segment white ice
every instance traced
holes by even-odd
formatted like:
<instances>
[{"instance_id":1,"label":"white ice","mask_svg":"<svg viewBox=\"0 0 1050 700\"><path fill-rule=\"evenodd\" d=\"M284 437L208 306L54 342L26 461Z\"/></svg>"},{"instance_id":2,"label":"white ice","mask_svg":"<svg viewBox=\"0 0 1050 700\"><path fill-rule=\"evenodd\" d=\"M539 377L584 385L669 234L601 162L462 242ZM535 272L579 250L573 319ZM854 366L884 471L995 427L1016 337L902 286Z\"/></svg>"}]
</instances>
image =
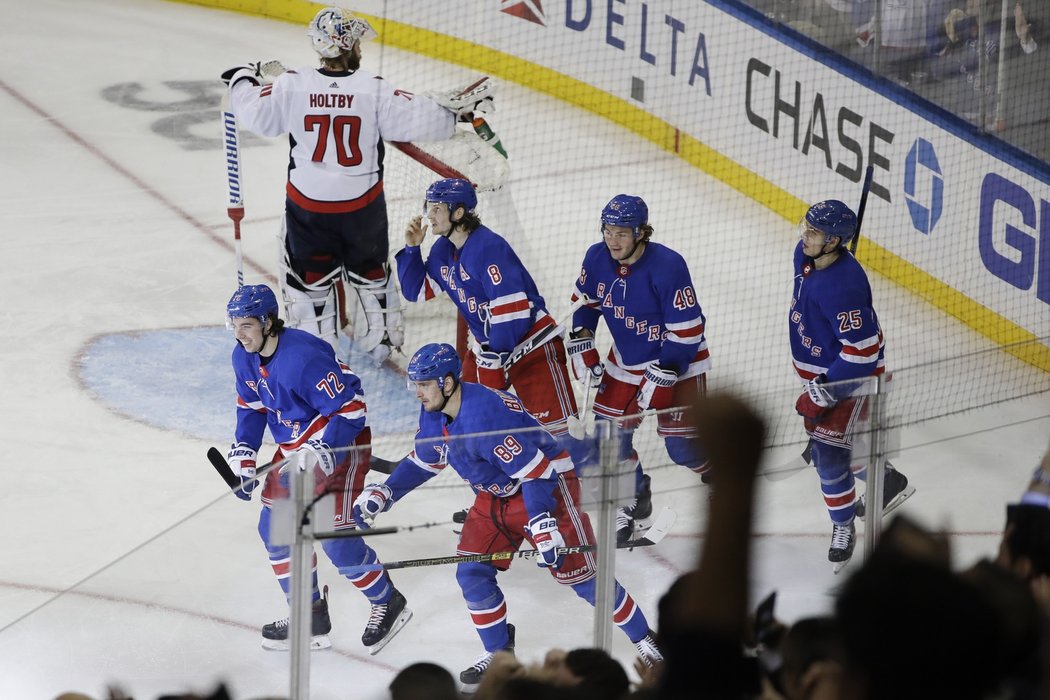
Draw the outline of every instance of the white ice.
<instances>
[{"instance_id":1,"label":"white ice","mask_svg":"<svg viewBox=\"0 0 1050 700\"><path fill-rule=\"evenodd\" d=\"M229 65L269 56L312 63L300 27L184 5L130 0L7 2L0 27L2 260L4 404L20 418L2 421L6 458L0 512L8 560L0 575L0 698L37 700L75 689L100 698L112 683L138 698L210 688L222 679L238 698L288 694L288 656L260 649L258 628L287 610L255 531L258 502L248 505L228 495L204 459L206 448L228 442L234 413L222 309L235 284L223 165L217 141L217 74ZM512 189L530 238L529 265L568 260L568 276L536 275L555 312L565 308L574 268L595 232L599 208L616 191L645 191L655 214L679 207L684 245L692 223L705 229L703 252L689 259L701 287L716 364L711 386L784 393L776 420L795 427L783 321L792 227L734 191L615 127L544 96L507 84L500 105L502 139L517 154ZM959 566L995 552L1007 502L1016 499L1046 447L1050 424L1044 375L1013 361L993 358L995 369L1013 386L1036 388L1036 394L906 428L897 462L919 489L902 511L951 533ZM481 651L449 566L395 572L416 617L382 653L370 658L358 641L367 615L366 601L321 558L321 577L331 588L334 649L311 656L313 698L381 698L395 671L416 660L432 660L458 673ZM753 599L778 589L778 613L785 621L828 610L838 583L825 558L830 531L814 474L806 470L784 481L762 481L754 544ZM678 510L676 530L659 547L620 556L617 574L655 625L656 601L675 577L690 569L703 542L707 493L685 469L669 467L650 426L642 426L643 450L654 477L656 504ZM546 649L590 644L591 608L526 561L501 577L523 660L539 660ZM875 279L875 292L897 368L987 347L976 335L883 280ZM245 270L252 283L273 279L286 154L279 142L245 147ZM449 514L469 502L468 488L446 474L386 515L388 525L442 524L375 540L384 560L453 553ZM415 407L395 378L363 368L380 454L396 458L407 442ZM457 83L468 71L374 45L364 62L398 84L418 89ZM406 348L447 337L450 316L412 311ZM973 378L953 375L938 403L943 411L983 402L964 395ZM744 258L771 263L758 274L714 275ZM614 654L629 667L634 649L615 631ZM770 466L791 459L799 446L789 445L769 452ZM157 106L186 101L179 111Z\"/></svg>"}]
</instances>

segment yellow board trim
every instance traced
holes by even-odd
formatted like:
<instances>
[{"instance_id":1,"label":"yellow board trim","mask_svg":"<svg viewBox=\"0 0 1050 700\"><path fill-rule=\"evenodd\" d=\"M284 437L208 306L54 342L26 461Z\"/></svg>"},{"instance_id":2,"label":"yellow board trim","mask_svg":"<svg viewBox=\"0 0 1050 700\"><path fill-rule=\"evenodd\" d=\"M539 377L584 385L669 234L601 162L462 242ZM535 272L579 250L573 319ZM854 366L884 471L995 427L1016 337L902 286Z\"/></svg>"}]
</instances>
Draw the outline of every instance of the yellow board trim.
<instances>
[{"instance_id":1,"label":"yellow board trim","mask_svg":"<svg viewBox=\"0 0 1050 700\"><path fill-rule=\"evenodd\" d=\"M794 224L803 215L808 204L692 137L684 134L668 123L621 99L576 79L488 47L391 20L357 13L373 24L379 35L379 42L392 47L473 69L547 94L597 115L630 131L721 181ZM858 259L869 269L907 289L923 300L999 345L1008 353L1046 372L1050 372L1050 349L1036 336L865 237L858 248ZM304 25L326 4L294 0L172 0L179 2L267 17Z\"/></svg>"}]
</instances>

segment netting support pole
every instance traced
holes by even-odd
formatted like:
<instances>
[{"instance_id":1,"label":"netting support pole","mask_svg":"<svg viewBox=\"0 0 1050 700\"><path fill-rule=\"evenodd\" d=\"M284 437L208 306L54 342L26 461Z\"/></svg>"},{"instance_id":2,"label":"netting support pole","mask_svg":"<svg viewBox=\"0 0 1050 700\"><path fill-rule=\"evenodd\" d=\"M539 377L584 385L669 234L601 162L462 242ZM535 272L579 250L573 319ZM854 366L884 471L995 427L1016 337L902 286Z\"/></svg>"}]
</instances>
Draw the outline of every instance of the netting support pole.
<instances>
[{"instance_id":1,"label":"netting support pole","mask_svg":"<svg viewBox=\"0 0 1050 700\"><path fill-rule=\"evenodd\" d=\"M294 539L291 549L290 616L290 697L294 700L309 700L309 680L312 627L312 578L313 526L308 508L313 494L313 469L304 469L304 452L297 452L290 467L291 496L294 513Z\"/></svg>"},{"instance_id":2,"label":"netting support pole","mask_svg":"<svg viewBox=\"0 0 1050 700\"><path fill-rule=\"evenodd\" d=\"M600 453L600 470L596 536L598 571L596 583L594 612L593 647L612 653L612 617L615 598L615 570L616 506L619 500L618 449L619 436L610 420L599 420L596 424Z\"/></svg>"},{"instance_id":3,"label":"netting support pole","mask_svg":"<svg viewBox=\"0 0 1050 700\"><path fill-rule=\"evenodd\" d=\"M882 531L883 512L884 474L887 461L888 441L888 434L885 423L885 387L882 374L874 378L874 390L870 397L870 454L868 462L866 494L867 507L864 548L866 561L874 550Z\"/></svg>"}]
</instances>

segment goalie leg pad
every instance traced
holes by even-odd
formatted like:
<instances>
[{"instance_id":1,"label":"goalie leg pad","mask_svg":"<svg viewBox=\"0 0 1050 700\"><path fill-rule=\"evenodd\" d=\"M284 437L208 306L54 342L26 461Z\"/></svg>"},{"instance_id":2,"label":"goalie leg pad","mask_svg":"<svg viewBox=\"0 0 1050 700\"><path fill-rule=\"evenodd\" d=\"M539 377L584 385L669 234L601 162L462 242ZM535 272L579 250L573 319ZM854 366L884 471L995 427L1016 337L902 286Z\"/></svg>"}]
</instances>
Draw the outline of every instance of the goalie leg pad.
<instances>
[{"instance_id":1,"label":"goalie leg pad","mask_svg":"<svg viewBox=\"0 0 1050 700\"><path fill-rule=\"evenodd\" d=\"M377 350L384 344L388 349L383 355L389 355L389 349L400 349L404 342L404 329L401 302L393 275L384 267L384 279L368 280L346 270L347 285L357 296L352 323L355 344L363 351L377 356Z\"/></svg>"},{"instance_id":2,"label":"goalie leg pad","mask_svg":"<svg viewBox=\"0 0 1050 700\"><path fill-rule=\"evenodd\" d=\"M337 347L342 312L339 296L336 287L338 280L335 272L333 276L322 280L316 284L307 284L298 279L296 286L287 283L282 275L281 290L285 308L285 318L287 326L304 330L329 342L333 347ZM304 291L295 286L306 287Z\"/></svg>"}]
</instances>

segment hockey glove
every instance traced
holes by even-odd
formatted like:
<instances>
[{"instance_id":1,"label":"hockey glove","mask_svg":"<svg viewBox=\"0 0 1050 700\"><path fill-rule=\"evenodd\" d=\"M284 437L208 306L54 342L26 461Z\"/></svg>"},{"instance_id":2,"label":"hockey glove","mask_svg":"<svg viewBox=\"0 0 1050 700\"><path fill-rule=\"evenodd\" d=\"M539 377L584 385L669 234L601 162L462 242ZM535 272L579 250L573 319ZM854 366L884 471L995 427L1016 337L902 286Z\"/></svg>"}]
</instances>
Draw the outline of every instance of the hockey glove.
<instances>
[{"instance_id":1,"label":"hockey glove","mask_svg":"<svg viewBox=\"0 0 1050 700\"><path fill-rule=\"evenodd\" d=\"M306 442L301 449L308 451L316 460L316 467L320 468L326 476L332 476L338 463L338 460L332 448L326 443L320 440L313 439Z\"/></svg>"},{"instance_id":2,"label":"hockey glove","mask_svg":"<svg viewBox=\"0 0 1050 700\"><path fill-rule=\"evenodd\" d=\"M675 371L662 368L654 361L647 367L635 397L625 412L627 414L636 413L650 409L659 410L672 407L673 398L673 389L678 377Z\"/></svg>"},{"instance_id":3,"label":"hockey glove","mask_svg":"<svg viewBox=\"0 0 1050 700\"><path fill-rule=\"evenodd\" d=\"M272 84L277 77L287 70L278 60L270 60L250 63L228 69L221 74L221 79L227 86L231 87L238 81L244 79L256 86Z\"/></svg>"},{"instance_id":4,"label":"hockey glove","mask_svg":"<svg viewBox=\"0 0 1050 700\"><path fill-rule=\"evenodd\" d=\"M564 555L559 553L557 549L565 547L565 542L559 531L556 519L547 511L531 519L525 528L532 539L540 555L537 564L541 567L556 569L561 565Z\"/></svg>"},{"instance_id":5,"label":"hockey glove","mask_svg":"<svg viewBox=\"0 0 1050 700\"><path fill-rule=\"evenodd\" d=\"M588 387L596 387L600 385L604 372L604 366L594 345L594 337L570 338L566 344L566 350L569 357L574 375L578 381L584 382Z\"/></svg>"},{"instance_id":6,"label":"hockey glove","mask_svg":"<svg viewBox=\"0 0 1050 700\"><path fill-rule=\"evenodd\" d=\"M241 442L232 445L227 455L227 461L234 474L240 477L241 485L234 493L238 498L250 502L256 482L257 452L245 443Z\"/></svg>"},{"instance_id":7,"label":"hockey glove","mask_svg":"<svg viewBox=\"0 0 1050 700\"><path fill-rule=\"evenodd\" d=\"M393 504L391 489L384 484L374 483L365 486L359 496L355 499L352 509L352 517L359 527L363 529L369 529L377 515L390 509Z\"/></svg>"},{"instance_id":8,"label":"hockey glove","mask_svg":"<svg viewBox=\"0 0 1050 700\"><path fill-rule=\"evenodd\" d=\"M500 390L507 388L509 381L504 365L510 353L501 353L490 350L484 344L475 357L478 374L479 383L490 388Z\"/></svg>"},{"instance_id":9,"label":"hockey glove","mask_svg":"<svg viewBox=\"0 0 1050 700\"><path fill-rule=\"evenodd\" d=\"M836 401L824 385L827 378L821 375L806 383L805 390L797 399L795 409L798 414L809 419L817 419L829 409L835 405Z\"/></svg>"}]
</instances>

